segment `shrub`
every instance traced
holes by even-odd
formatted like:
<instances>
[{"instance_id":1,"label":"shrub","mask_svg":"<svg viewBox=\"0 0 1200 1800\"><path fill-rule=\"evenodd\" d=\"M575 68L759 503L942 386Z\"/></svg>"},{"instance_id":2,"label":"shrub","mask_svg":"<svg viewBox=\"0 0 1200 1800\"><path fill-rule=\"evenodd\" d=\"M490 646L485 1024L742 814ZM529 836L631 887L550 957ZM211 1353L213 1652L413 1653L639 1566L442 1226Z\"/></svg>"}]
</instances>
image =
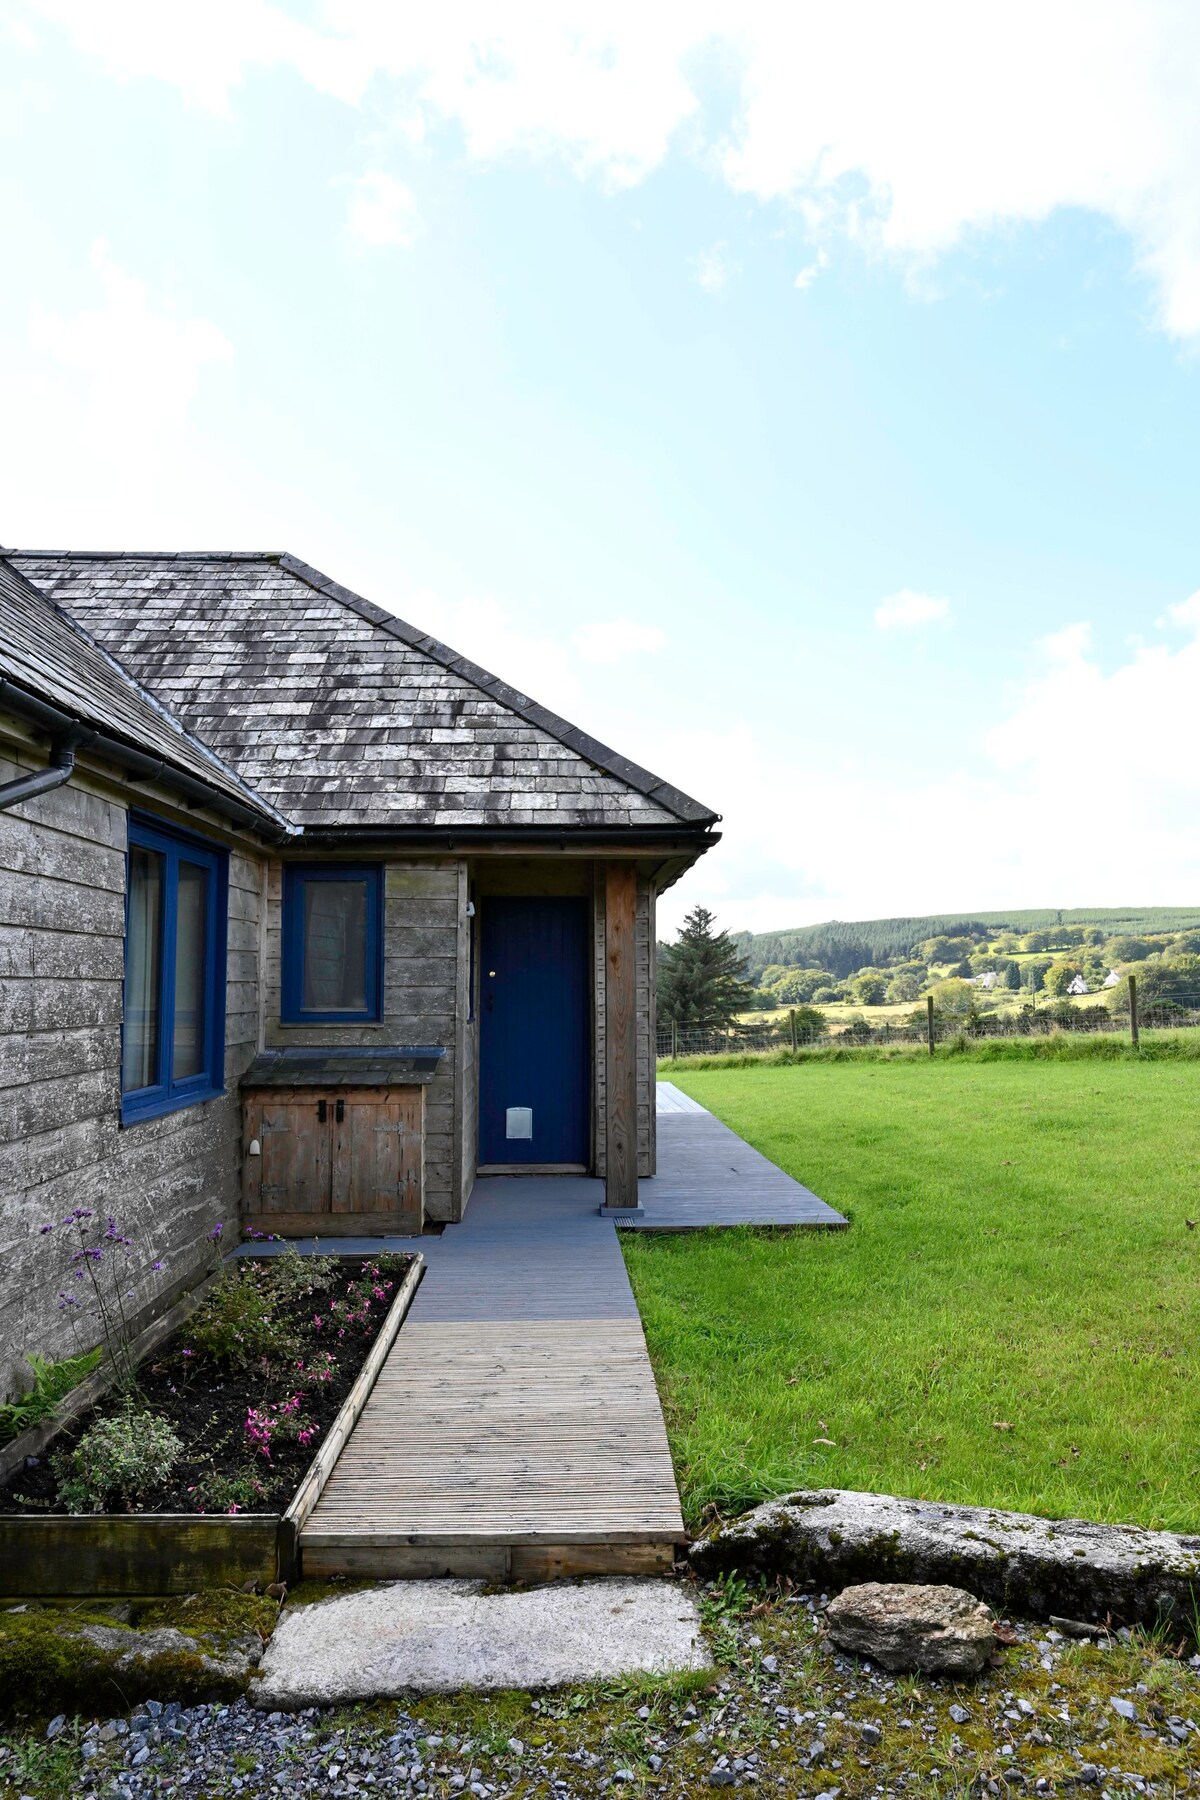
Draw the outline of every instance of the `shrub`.
<instances>
[{"instance_id":1,"label":"shrub","mask_svg":"<svg viewBox=\"0 0 1200 1800\"><path fill-rule=\"evenodd\" d=\"M279 1306L327 1289L337 1277L339 1270L338 1260L333 1256L301 1255L292 1244L268 1261L254 1265L254 1280L265 1285L272 1303Z\"/></svg>"},{"instance_id":2,"label":"shrub","mask_svg":"<svg viewBox=\"0 0 1200 1800\"><path fill-rule=\"evenodd\" d=\"M167 1480L184 1446L166 1421L150 1412L126 1405L117 1415L95 1421L71 1450L55 1457L53 1467L59 1481L58 1498L72 1513L99 1512L134 1507L147 1491Z\"/></svg>"},{"instance_id":3,"label":"shrub","mask_svg":"<svg viewBox=\"0 0 1200 1800\"><path fill-rule=\"evenodd\" d=\"M259 1265L244 1265L242 1273L231 1269L220 1276L189 1322L185 1332L184 1354L200 1354L230 1368L243 1368L259 1361L277 1363L295 1356L299 1347L295 1333L276 1315L268 1279L256 1274Z\"/></svg>"}]
</instances>

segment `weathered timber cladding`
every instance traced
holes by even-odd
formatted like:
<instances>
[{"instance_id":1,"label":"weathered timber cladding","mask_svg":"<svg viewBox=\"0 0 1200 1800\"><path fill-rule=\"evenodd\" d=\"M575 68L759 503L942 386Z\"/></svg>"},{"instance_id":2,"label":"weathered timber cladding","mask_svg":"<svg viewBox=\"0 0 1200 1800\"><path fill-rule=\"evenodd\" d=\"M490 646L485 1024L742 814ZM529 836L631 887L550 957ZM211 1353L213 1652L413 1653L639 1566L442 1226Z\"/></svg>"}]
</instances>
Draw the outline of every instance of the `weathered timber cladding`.
<instances>
[{"instance_id":1,"label":"weathered timber cladding","mask_svg":"<svg viewBox=\"0 0 1200 1800\"><path fill-rule=\"evenodd\" d=\"M425 1095L425 1216L434 1221L446 1221L460 1217L462 1186L456 1175L462 1164L462 1122L456 1090L456 1048L460 1002L466 998L460 963L466 927L464 866L458 858L386 860L384 883L384 924L383 1019L375 1024L284 1025L280 1018L280 972L282 863L276 858L268 870L265 939L265 1040L268 1045L436 1044L448 1050Z\"/></svg>"},{"instance_id":2,"label":"weathered timber cladding","mask_svg":"<svg viewBox=\"0 0 1200 1800\"><path fill-rule=\"evenodd\" d=\"M605 1083L606 1105L605 1155L605 1204L612 1207L635 1207L638 1199L636 1021L636 960L637 870L631 863L614 861L605 866Z\"/></svg>"},{"instance_id":3,"label":"weathered timber cladding","mask_svg":"<svg viewBox=\"0 0 1200 1800\"><path fill-rule=\"evenodd\" d=\"M640 872L637 879L636 926L637 1149L639 1178L648 1178L656 1172L655 1094L655 953L655 891L653 881ZM605 952L605 881L603 864L597 864L593 893L594 915L595 1045L595 1118L596 1174L606 1176L606 1105Z\"/></svg>"},{"instance_id":4,"label":"weathered timber cladding","mask_svg":"<svg viewBox=\"0 0 1200 1800\"><path fill-rule=\"evenodd\" d=\"M231 849L225 1096L123 1129L119 1124L125 878L126 806L119 794L77 776L69 784L0 815L0 1267L0 1389L9 1391L22 1380L24 1351L63 1356L78 1347L56 1303L67 1251L60 1234L40 1236L38 1227L81 1205L111 1209L135 1241L139 1272L132 1311L143 1311L203 1270L214 1224L237 1219L240 1182L240 1129L237 1081L257 1047L260 874L253 852ZM0 781L21 772L7 756L0 760ZM141 789L135 803L146 809L152 802Z\"/></svg>"}]
</instances>

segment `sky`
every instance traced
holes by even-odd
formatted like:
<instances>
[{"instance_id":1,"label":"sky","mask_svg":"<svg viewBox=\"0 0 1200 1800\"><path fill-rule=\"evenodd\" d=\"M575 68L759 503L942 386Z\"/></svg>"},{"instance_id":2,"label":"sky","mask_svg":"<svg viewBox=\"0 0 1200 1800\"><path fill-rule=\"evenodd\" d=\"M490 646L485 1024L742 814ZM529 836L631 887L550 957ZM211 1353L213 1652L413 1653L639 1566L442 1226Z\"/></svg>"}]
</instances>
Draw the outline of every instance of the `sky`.
<instances>
[{"instance_id":1,"label":"sky","mask_svg":"<svg viewBox=\"0 0 1200 1800\"><path fill-rule=\"evenodd\" d=\"M765 930L829 919L1011 907L1194 903L1200 890L1200 9L1190 0L822 2L396 5L395 0L0 0L0 543L31 548L286 549L432 633L721 812L723 839L659 904L666 933L698 902L731 929Z\"/></svg>"}]
</instances>

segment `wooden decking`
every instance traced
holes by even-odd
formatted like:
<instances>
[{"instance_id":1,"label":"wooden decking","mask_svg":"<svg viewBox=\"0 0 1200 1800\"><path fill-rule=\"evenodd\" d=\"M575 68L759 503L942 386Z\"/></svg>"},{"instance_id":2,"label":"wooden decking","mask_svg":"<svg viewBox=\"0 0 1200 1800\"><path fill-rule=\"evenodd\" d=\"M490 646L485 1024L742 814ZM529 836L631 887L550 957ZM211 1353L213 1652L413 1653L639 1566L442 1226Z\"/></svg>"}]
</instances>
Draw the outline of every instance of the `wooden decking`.
<instances>
[{"instance_id":1,"label":"wooden decking","mask_svg":"<svg viewBox=\"0 0 1200 1800\"><path fill-rule=\"evenodd\" d=\"M613 1227L598 1215L602 1184L583 1178L497 1178L478 1182L464 1223L422 1243L429 1272L355 1431L304 1531L301 1543L306 1574L365 1573L381 1576L481 1575L490 1578L539 1579L562 1573L647 1572L668 1568L684 1530L662 1415L639 1319Z\"/></svg>"},{"instance_id":2,"label":"wooden decking","mask_svg":"<svg viewBox=\"0 0 1200 1800\"><path fill-rule=\"evenodd\" d=\"M643 1214L620 1221L621 1228L648 1231L681 1231L743 1225L781 1229L844 1229L848 1221L838 1212L775 1165L673 1084L657 1083L658 1174L638 1185Z\"/></svg>"},{"instance_id":3,"label":"wooden decking","mask_svg":"<svg viewBox=\"0 0 1200 1800\"><path fill-rule=\"evenodd\" d=\"M668 1568L684 1530L663 1418L636 1306L612 1221L599 1215L604 1183L583 1177L511 1177L477 1181L464 1222L420 1242L428 1263L425 1279L359 1422L299 1540L306 1575L430 1576L447 1574L534 1580L572 1572L651 1572ZM734 1225L839 1228L847 1221L675 1089L659 1094L659 1175L639 1184L644 1212L632 1229L677 1231Z\"/></svg>"}]
</instances>

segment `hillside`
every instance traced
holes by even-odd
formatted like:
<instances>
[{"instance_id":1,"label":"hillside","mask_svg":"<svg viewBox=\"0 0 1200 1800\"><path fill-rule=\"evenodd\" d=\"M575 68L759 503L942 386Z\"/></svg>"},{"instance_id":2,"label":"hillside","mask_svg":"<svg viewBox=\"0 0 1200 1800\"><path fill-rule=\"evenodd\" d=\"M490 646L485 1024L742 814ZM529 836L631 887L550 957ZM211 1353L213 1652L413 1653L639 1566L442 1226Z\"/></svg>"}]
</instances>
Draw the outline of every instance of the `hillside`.
<instances>
[{"instance_id":1,"label":"hillside","mask_svg":"<svg viewBox=\"0 0 1200 1800\"><path fill-rule=\"evenodd\" d=\"M908 955L914 945L935 937L982 939L1002 930L1022 934L1058 927L1098 926L1106 937L1183 932L1200 928L1200 907L1128 907L1122 908L1062 909L1046 908L905 917L851 922L835 921L765 933L730 933L746 960L752 980L758 981L766 967L822 968L842 979L867 966L884 966Z\"/></svg>"}]
</instances>

